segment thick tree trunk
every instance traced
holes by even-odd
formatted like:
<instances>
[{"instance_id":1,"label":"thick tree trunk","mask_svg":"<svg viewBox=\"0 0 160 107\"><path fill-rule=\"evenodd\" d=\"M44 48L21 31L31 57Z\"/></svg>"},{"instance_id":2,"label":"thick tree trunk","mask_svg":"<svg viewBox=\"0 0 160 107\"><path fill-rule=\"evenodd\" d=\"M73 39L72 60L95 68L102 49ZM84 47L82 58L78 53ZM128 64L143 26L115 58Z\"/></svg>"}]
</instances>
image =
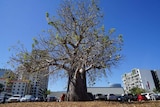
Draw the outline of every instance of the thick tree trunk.
<instances>
[{"instance_id":1,"label":"thick tree trunk","mask_svg":"<svg viewBox=\"0 0 160 107\"><path fill-rule=\"evenodd\" d=\"M87 101L89 99L87 93L86 77L86 73L84 72L80 73L78 72L76 76L76 78L72 76L69 77L68 90L67 89L68 93L67 91L67 97L69 98L66 98L70 101Z\"/></svg>"}]
</instances>

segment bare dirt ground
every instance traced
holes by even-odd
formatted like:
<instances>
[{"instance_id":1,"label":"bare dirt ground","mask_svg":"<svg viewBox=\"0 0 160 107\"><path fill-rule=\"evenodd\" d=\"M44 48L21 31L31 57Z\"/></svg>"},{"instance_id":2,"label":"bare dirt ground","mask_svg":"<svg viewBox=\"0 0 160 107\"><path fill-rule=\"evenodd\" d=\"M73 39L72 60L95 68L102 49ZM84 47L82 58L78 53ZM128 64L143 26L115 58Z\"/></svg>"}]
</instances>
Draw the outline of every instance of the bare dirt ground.
<instances>
[{"instance_id":1,"label":"bare dirt ground","mask_svg":"<svg viewBox=\"0 0 160 107\"><path fill-rule=\"evenodd\" d=\"M124 103L114 102L98 101L94 101L90 102L26 102L10 103L0 104L0 107L160 107L160 101L152 101L138 102Z\"/></svg>"}]
</instances>

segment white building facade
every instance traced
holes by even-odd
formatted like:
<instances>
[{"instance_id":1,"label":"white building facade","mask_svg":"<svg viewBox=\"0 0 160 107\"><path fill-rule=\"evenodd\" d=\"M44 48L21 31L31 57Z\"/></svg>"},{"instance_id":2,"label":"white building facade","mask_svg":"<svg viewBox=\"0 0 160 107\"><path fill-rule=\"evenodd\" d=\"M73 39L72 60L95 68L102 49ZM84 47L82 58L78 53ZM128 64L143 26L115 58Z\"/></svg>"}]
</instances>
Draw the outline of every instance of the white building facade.
<instances>
[{"instance_id":1,"label":"white building facade","mask_svg":"<svg viewBox=\"0 0 160 107\"><path fill-rule=\"evenodd\" d=\"M29 93L29 83L27 81L19 80L12 80L8 82L8 79L2 78L0 78L0 83L4 85L4 90L2 91L14 94L21 94L23 97L24 95Z\"/></svg>"},{"instance_id":2,"label":"white building facade","mask_svg":"<svg viewBox=\"0 0 160 107\"><path fill-rule=\"evenodd\" d=\"M0 79L0 83L4 85L4 92L6 92L14 94L21 94L23 96L27 94L30 94L34 96L35 97L37 97L42 98L44 94L45 90L46 91L48 87L48 78L49 80L48 72L49 72L48 68L44 69L42 70L44 71L34 72L27 72L22 68L24 67L20 66L17 71L15 75L15 78L14 79L6 78L8 77L4 78L5 77L1 78Z\"/></svg>"},{"instance_id":3,"label":"white building facade","mask_svg":"<svg viewBox=\"0 0 160 107\"><path fill-rule=\"evenodd\" d=\"M49 71L48 68L44 69L43 71L35 72L26 72L25 69L24 70L22 66L20 68L19 66L18 75L17 79L20 80L24 80L29 81L29 85L30 85L27 90L28 90L28 94L33 95L35 97L42 97L44 93L45 89L46 91L48 87L48 80L49 76L47 75Z\"/></svg>"},{"instance_id":4,"label":"white building facade","mask_svg":"<svg viewBox=\"0 0 160 107\"><path fill-rule=\"evenodd\" d=\"M20 81L14 81L12 87L12 94L21 94L23 96L29 93L29 89L30 85L28 81L18 80Z\"/></svg>"},{"instance_id":5,"label":"white building facade","mask_svg":"<svg viewBox=\"0 0 160 107\"><path fill-rule=\"evenodd\" d=\"M47 71L43 71L45 72L41 71L43 72L36 72L31 74L33 75L30 75L29 79L31 82L31 87L30 94L36 97L42 97L44 93L45 89L46 91L48 87L48 76L45 74L49 72Z\"/></svg>"},{"instance_id":6,"label":"white building facade","mask_svg":"<svg viewBox=\"0 0 160 107\"><path fill-rule=\"evenodd\" d=\"M124 89L126 93L129 93L129 90L133 88L134 87L136 87L144 89L147 91L153 91L153 89L158 88L159 84L157 85L155 84L157 84L160 78L158 78L158 76L160 77L160 73L154 70L146 70L138 69L134 68L136 69L132 69L132 71L123 75L122 77L122 81L124 86ZM158 75L157 78L155 78L154 74L155 76L155 74ZM157 83L156 82L157 80Z\"/></svg>"}]
</instances>

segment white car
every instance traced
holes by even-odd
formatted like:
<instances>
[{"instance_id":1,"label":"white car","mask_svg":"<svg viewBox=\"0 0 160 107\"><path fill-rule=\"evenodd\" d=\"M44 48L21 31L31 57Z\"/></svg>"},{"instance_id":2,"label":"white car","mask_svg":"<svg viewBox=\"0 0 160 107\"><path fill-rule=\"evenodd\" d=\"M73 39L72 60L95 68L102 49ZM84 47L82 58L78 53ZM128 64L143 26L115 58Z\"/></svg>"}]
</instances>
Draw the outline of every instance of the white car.
<instances>
[{"instance_id":1,"label":"white car","mask_svg":"<svg viewBox=\"0 0 160 107\"><path fill-rule=\"evenodd\" d=\"M19 102L22 97L20 94L16 94L14 95L7 100L7 102Z\"/></svg>"},{"instance_id":2,"label":"white car","mask_svg":"<svg viewBox=\"0 0 160 107\"><path fill-rule=\"evenodd\" d=\"M1 92L0 95L0 103L4 103L8 101L7 100L11 97L12 97L12 94L10 93L5 92Z\"/></svg>"},{"instance_id":3,"label":"white car","mask_svg":"<svg viewBox=\"0 0 160 107\"><path fill-rule=\"evenodd\" d=\"M106 95L100 94L96 94L95 96L95 100L106 100Z\"/></svg>"},{"instance_id":4,"label":"white car","mask_svg":"<svg viewBox=\"0 0 160 107\"><path fill-rule=\"evenodd\" d=\"M118 96L117 96L113 94L108 94L107 96L107 100L110 101L114 101L118 100Z\"/></svg>"},{"instance_id":5,"label":"white car","mask_svg":"<svg viewBox=\"0 0 160 107\"><path fill-rule=\"evenodd\" d=\"M30 102L35 101L35 97L34 97L31 95L26 95L19 100L22 102Z\"/></svg>"}]
</instances>

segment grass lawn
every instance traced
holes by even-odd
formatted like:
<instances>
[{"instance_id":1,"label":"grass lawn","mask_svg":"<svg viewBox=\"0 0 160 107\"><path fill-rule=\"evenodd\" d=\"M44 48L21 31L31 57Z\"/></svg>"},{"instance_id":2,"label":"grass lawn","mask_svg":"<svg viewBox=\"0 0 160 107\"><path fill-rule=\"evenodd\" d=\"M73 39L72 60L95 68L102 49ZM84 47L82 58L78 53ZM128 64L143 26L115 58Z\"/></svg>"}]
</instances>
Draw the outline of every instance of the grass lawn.
<instances>
[{"instance_id":1,"label":"grass lawn","mask_svg":"<svg viewBox=\"0 0 160 107\"><path fill-rule=\"evenodd\" d=\"M151 101L139 102L123 103L115 102L99 101L93 101L89 102L26 102L10 103L0 104L0 107L160 107L160 101Z\"/></svg>"}]
</instances>

